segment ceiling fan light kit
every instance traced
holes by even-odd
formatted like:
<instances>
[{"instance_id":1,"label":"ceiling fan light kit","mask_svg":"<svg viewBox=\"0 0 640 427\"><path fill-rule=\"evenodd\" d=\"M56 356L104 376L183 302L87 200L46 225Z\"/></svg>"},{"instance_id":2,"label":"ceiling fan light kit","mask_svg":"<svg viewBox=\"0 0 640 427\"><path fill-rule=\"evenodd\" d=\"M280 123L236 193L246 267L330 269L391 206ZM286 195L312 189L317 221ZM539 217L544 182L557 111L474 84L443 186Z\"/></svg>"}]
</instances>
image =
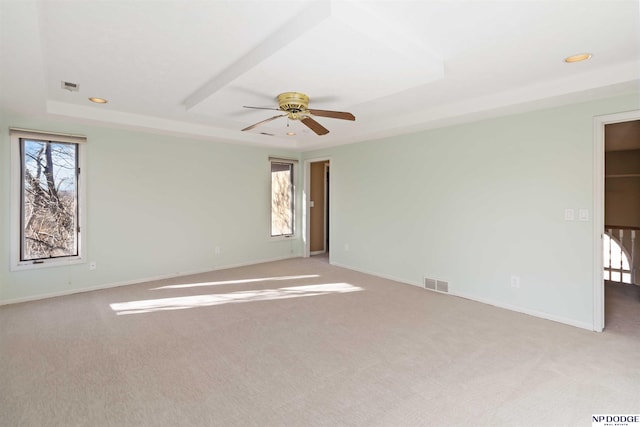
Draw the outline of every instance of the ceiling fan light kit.
<instances>
[{"instance_id":1,"label":"ceiling fan light kit","mask_svg":"<svg viewBox=\"0 0 640 427\"><path fill-rule=\"evenodd\" d=\"M318 135L325 135L330 131L312 118L313 115L317 116L354 121L355 117L353 113L325 110L308 109L309 97L305 94L297 92L285 92L277 96L278 108L268 108L244 106L246 108L281 111L286 114L274 116L243 129L241 131L248 131L260 125L281 117L287 116L289 120L298 120Z\"/></svg>"}]
</instances>

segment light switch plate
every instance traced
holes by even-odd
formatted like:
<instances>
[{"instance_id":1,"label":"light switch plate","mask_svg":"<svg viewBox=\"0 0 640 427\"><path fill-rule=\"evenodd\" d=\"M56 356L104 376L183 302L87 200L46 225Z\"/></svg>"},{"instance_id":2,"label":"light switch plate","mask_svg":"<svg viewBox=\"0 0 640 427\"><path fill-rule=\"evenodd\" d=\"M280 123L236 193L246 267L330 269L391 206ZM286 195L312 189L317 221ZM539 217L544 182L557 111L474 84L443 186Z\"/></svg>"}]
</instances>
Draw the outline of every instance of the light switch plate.
<instances>
[{"instance_id":1,"label":"light switch plate","mask_svg":"<svg viewBox=\"0 0 640 427\"><path fill-rule=\"evenodd\" d=\"M578 217L580 221L589 221L590 218L589 211L588 209L579 209Z\"/></svg>"},{"instance_id":2,"label":"light switch plate","mask_svg":"<svg viewBox=\"0 0 640 427\"><path fill-rule=\"evenodd\" d=\"M575 220L575 214L574 209L567 208L564 212L564 219L567 221L571 221Z\"/></svg>"}]
</instances>

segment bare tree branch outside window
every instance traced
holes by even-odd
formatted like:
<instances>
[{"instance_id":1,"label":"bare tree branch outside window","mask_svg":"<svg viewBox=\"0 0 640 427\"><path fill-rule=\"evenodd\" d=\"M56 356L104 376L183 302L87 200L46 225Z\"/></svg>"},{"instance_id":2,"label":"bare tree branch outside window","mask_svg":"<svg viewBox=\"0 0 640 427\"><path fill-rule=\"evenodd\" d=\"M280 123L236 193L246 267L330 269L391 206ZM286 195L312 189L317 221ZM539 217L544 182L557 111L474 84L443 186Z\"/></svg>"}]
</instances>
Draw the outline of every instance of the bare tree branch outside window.
<instances>
[{"instance_id":1,"label":"bare tree branch outside window","mask_svg":"<svg viewBox=\"0 0 640 427\"><path fill-rule=\"evenodd\" d=\"M21 261L78 255L78 234L77 183L78 161L76 144L21 139L22 155L22 216Z\"/></svg>"},{"instance_id":2,"label":"bare tree branch outside window","mask_svg":"<svg viewBox=\"0 0 640 427\"><path fill-rule=\"evenodd\" d=\"M292 235L294 230L293 226L294 222L293 195L293 165L289 163L279 163L273 162L271 166L271 187L272 191L271 218L271 236L279 236Z\"/></svg>"}]
</instances>

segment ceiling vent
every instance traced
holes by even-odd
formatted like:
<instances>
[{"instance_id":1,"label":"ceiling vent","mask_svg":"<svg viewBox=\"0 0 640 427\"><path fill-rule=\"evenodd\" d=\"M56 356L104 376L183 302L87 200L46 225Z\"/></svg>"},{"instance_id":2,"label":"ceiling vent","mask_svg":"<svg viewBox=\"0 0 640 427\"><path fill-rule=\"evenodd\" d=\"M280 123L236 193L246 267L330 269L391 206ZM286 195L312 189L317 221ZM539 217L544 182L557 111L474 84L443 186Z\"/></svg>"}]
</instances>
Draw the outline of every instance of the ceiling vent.
<instances>
[{"instance_id":1,"label":"ceiling vent","mask_svg":"<svg viewBox=\"0 0 640 427\"><path fill-rule=\"evenodd\" d=\"M67 91L75 92L79 91L79 85L75 83L63 81L61 81L61 85L62 89L69 90Z\"/></svg>"}]
</instances>

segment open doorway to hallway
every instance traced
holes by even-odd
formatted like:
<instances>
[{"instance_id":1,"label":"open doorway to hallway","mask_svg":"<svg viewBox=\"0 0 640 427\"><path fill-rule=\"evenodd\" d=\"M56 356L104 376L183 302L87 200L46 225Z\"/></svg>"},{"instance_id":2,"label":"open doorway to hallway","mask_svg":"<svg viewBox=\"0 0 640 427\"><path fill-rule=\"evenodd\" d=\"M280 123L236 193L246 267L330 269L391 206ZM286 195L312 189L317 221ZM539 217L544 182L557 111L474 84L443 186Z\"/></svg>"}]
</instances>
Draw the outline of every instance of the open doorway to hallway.
<instances>
[{"instance_id":1,"label":"open doorway to hallway","mask_svg":"<svg viewBox=\"0 0 640 427\"><path fill-rule=\"evenodd\" d=\"M640 263L640 119L604 124L604 215L603 246L603 274L605 290L605 299L610 296L609 287L634 287L640 285L640 277L639 272ZM615 317L617 313L606 312L606 322ZM621 292L620 295L636 295L635 293ZM605 305L608 309L612 307L609 303ZM640 301L637 301L638 307L640 310Z\"/></svg>"},{"instance_id":2,"label":"open doorway to hallway","mask_svg":"<svg viewBox=\"0 0 640 427\"><path fill-rule=\"evenodd\" d=\"M329 160L314 161L309 164L309 236L309 252L311 256L315 256L319 255L328 256L329 250L329 217L330 165Z\"/></svg>"}]
</instances>

